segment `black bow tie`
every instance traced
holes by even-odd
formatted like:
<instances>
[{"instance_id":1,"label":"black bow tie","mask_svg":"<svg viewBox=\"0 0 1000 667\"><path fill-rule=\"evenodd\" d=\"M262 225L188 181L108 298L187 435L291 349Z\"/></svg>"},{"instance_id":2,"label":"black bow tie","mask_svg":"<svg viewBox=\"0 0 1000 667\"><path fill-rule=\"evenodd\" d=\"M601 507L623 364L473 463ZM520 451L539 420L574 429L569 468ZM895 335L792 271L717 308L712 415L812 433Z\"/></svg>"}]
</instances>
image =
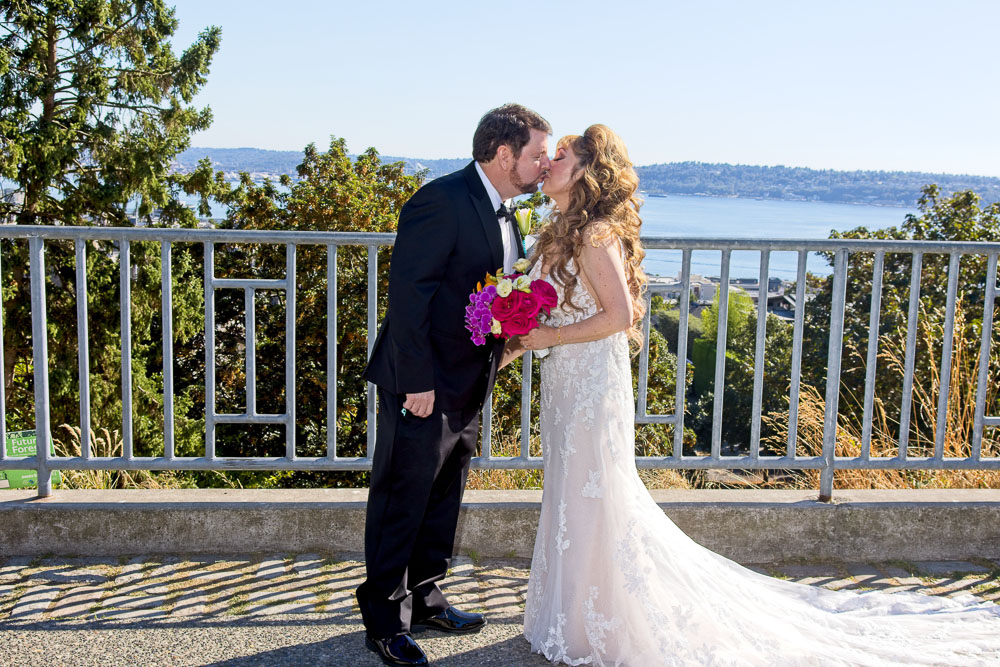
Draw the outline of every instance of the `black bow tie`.
<instances>
[{"instance_id":1,"label":"black bow tie","mask_svg":"<svg viewBox=\"0 0 1000 667\"><path fill-rule=\"evenodd\" d=\"M501 203L500 207L497 209L496 214L498 218L502 218L509 222L513 222L514 218L513 213L508 209L504 203Z\"/></svg>"}]
</instances>

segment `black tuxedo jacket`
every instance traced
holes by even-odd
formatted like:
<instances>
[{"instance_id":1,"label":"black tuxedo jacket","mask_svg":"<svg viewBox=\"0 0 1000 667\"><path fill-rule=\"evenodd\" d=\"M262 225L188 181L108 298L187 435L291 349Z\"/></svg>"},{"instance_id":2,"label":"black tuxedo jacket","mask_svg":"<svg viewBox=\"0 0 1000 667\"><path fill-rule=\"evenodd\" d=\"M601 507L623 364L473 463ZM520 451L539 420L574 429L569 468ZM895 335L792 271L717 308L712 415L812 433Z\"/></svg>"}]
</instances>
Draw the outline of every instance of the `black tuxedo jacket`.
<instances>
[{"instance_id":1,"label":"black tuxedo jacket","mask_svg":"<svg viewBox=\"0 0 1000 667\"><path fill-rule=\"evenodd\" d=\"M387 314L381 325L363 377L396 395L435 390L435 405L444 410L459 410L483 403L492 389L504 345L490 336L484 346L475 346L465 325L465 308L476 285L503 265L502 240L497 216L473 161L462 170L434 180L420 188L401 209L390 267ZM519 256L523 256L521 237L515 223L513 234Z\"/></svg>"}]
</instances>

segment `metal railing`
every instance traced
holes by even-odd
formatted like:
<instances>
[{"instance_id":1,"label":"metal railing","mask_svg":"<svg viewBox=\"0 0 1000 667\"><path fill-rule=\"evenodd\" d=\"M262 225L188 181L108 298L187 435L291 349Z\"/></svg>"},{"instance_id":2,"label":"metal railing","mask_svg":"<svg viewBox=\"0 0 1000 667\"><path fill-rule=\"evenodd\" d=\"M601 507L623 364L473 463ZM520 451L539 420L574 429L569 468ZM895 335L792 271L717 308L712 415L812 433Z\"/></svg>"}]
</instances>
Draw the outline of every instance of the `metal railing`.
<instances>
[{"instance_id":1,"label":"metal railing","mask_svg":"<svg viewBox=\"0 0 1000 667\"><path fill-rule=\"evenodd\" d=\"M336 382L327 381L327 452L323 457L297 457L295 438L295 348L296 246L325 246L327 251L327 377L337 377L337 253L339 246L362 246L368 249L367 331L376 331L378 248L394 244L394 234L186 229L0 226L0 238L29 240L37 456L12 457L0 446L0 470L37 469L39 497L50 495L52 470L370 470L375 438L375 393L369 383L367 395L367 450L364 458L337 455ZM835 469L1000 469L1000 458L982 457L983 428L1000 425L1000 416L984 415L1000 243L838 240L748 240L683 238L643 238L646 249L681 251L677 359L686 361L692 252L707 250L721 253L720 295L717 324L711 454L685 455L682 448L686 385L685 364L678 362L674 413L650 414L647 410L649 347L644 345L639 361L640 372L635 421L639 424L661 424L673 426L672 455L636 457L639 467L703 469L819 469L821 500L831 498ZM761 414L767 308L757 308L751 435L747 456L722 455L721 425L724 413L724 387L731 256L736 250L760 253L759 285L767 285L771 252L797 252L797 273L789 401L788 437L785 455L761 455ZM933 457L908 457L907 440L910 427L922 256L933 253L949 255L946 315L939 377L950 378L959 262L964 254L988 258L971 457L944 457L944 444L949 382L941 383ZM118 242L121 288L122 456L96 458L90 450L90 385L85 242ZM206 392L204 457L175 456L173 405L173 356L171 250L176 242L204 245ZM164 456L134 456L132 427L130 242L161 243L163 358ZM55 240L75 241L80 393L81 457L57 457L50 454L50 432L47 335L46 295L45 242ZM884 259L887 252L912 255L898 457L870 456L874 387ZM813 457L796 455L807 258L809 252L833 253L834 261L822 453ZM874 253L861 456L835 457L848 257L858 252ZM214 292L218 289L243 289L246 307L246 410L239 414L216 413ZM255 291L262 289L286 291L285 413L259 414L256 405L255 326ZM286 247L285 278L276 280L217 278L214 269L214 245L219 244L277 244ZM248 458L218 457L214 444L217 423L285 425L285 456ZM476 468L541 469L542 458L530 456L532 353L523 356L520 454L516 456L494 456L491 429L492 405L485 406L482 423L482 455L472 460ZM6 403L4 382L0 382L0 442L6 442ZM648 341L651 309L647 308L641 328ZM368 336L369 354L375 336Z\"/></svg>"}]
</instances>

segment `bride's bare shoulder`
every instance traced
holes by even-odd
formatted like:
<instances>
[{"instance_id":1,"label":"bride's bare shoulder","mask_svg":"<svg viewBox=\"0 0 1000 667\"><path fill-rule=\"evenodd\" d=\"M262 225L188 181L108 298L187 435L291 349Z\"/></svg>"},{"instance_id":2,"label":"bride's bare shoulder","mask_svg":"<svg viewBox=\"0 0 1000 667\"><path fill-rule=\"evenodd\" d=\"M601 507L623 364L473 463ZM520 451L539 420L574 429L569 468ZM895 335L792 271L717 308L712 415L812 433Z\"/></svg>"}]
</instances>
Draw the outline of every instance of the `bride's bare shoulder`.
<instances>
[{"instance_id":1,"label":"bride's bare shoulder","mask_svg":"<svg viewBox=\"0 0 1000 667\"><path fill-rule=\"evenodd\" d=\"M582 230L582 239L584 247L589 246L595 248L607 247L617 244L619 240L617 231L615 226L611 221L604 219L596 219L589 222Z\"/></svg>"}]
</instances>

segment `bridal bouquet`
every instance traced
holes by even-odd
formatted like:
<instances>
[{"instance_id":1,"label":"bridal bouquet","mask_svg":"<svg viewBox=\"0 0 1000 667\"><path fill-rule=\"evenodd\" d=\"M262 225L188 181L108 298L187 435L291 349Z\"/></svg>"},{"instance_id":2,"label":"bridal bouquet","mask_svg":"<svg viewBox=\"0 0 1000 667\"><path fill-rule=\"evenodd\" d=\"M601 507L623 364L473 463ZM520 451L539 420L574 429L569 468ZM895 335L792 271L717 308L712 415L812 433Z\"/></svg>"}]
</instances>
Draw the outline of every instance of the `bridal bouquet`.
<instances>
[{"instance_id":1,"label":"bridal bouquet","mask_svg":"<svg viewBox=\"0 0 1000 667\"><path fill-rule=\"evenodd\" d=\"M544 280L532 280L524 274L529 265L528 260L522 259L514 264L514 272L506 275L502 269L493 274L487 274L484 283L480 283L470 295L465 317L466 327L470 332L472 341L477 345L485 344L487 334L506 340L512 336L525 334L539 325L538 314L543 311L547 314L558 303L555 289Z\"/></svg>"}]
</instances>

